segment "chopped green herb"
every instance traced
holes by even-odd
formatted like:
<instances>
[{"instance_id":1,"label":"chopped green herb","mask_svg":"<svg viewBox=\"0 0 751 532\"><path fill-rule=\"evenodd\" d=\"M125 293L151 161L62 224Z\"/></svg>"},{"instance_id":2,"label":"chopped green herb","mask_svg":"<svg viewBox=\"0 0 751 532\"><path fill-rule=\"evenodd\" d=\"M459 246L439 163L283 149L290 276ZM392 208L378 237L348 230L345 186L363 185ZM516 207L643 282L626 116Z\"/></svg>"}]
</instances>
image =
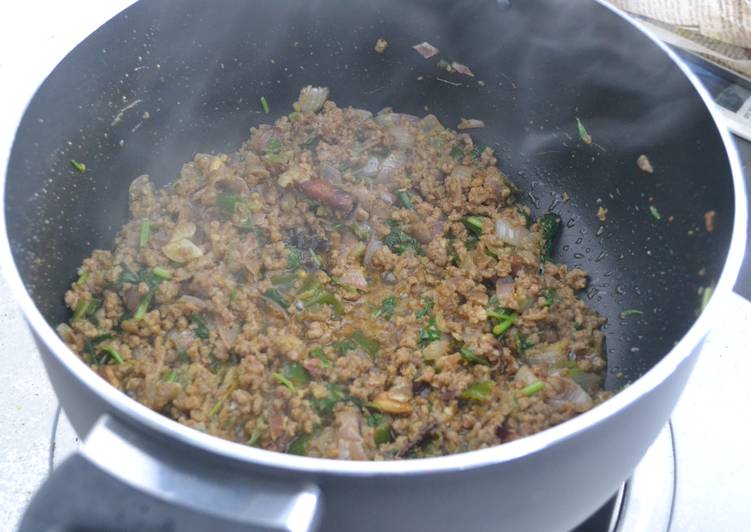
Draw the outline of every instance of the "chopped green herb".
<instances>
[{"instance_id":1,"label":"chopped green herb","mask_svg":"<svg viewBox=\"0 0 751 532\"><path fill-rule=\"evenodd\" d=\"M81 285L85 284L89 277L90 273L90 272L86 271L82 271L79 276L75 284L77 285Z\"/></svg>"},{"instance_id":2,"label":"chopped green herb","mask_svg":"<svg viewBox=\"0 0 751 532\"><path fill-rule=\"evenodd\" d=\"M295 392L297 390L293 382L283 375L279 373L275 372L271 375L278 383L288 388L290 391Z\"/></svg>"},{"instance_id":3,"label":"chopped green herb","mask_svg":"<svg viewBox=\"0 0 751 532\"><path fill-rule=\"evenodd\" d=\"M554 213L545 213L538 221L541 230L542 240L540 251L540 258L543 263L551 259L554 241L561 229L561 220L560 216Z\"/></svg>"},{"instance_id":4,"label":"chopped green herb","mask_svg":"<svg viewBox=\"0 0 751 532\"><path fill-rule=\"evenodd\" d=\"M255 234L256 238L259 243L265 242L266 238L265 232L262 228L257 226L250 221L250 219L245 219L234 225L238 230L243 233L251 233Z\"/></svg>"},{"instance_id":5,"label":"chopped green herb","mask_svg":"<svg viewBox=\"0 0 751 532\"><path fill-rule=\"evenodd\" d=\"M235 303L237 299L239 294L239 290L238 287L233 287L230 294L230 304L234 304Z\"/></svg>"},{"instance_id":6,"label":"chopped green herb","mask_svg":"<svg viewBox=\"0 0 751 532\"><path fill-rule=\"evenodd\" d=\"M373 317L376 318L382 317L385 320L389 320L394 314L397 303L397 299L394 295L383 300L381 306L372 313Z\"/></svg>"},{"instance_id":7,"label":"chopped green herb","mask_svg":"<svg viewBox=\"0 0 751 532\"><path fill-rule=\"evenodd\" d=\"M286 310L289 306L289 303L276 288L270 288L265 291L263 295L267 298L278 304L281 307Z\"/></svg>"},{"instance_id":8,"label":"chopped green herb","mask_svg":"<svg viewBox=\"0 0 751 532\"><path fill-rule=\"evenodd\" d=\"M591 136L587 131L585 127L579 117L576 117L576 121L578 134L580 138L584 143L588 145L592 144L593 140Z\"/></svg>"},{"instance_id":9,"label":"chopped green herb","mask_svg":"<svg viewBox=\"0 0 751 532\"><path fill-rule=\"evenodd\" d=\"M422 255L423 251L422 248L415 238L402 230L398 222L390 221L388 222L391 227L391 232L383 238L383 243L393 252L399 255L407 251L411 250L417 255Z\"/></svg>"},{"instance_id":10,"label":"chopped green herb","mask_svg":"<svg viewBox=\"0 0 751 532\"><path fill-rule=\"evenodd\" d=\"M309 300L315 296L320 288L320 282L318 278L315 274L311 274L306 277L301 286L298 292L299 299L305 302Z\"/></svg>"},{"instance_id":11,"label":"chopped green herb","mask_svg":"<svg viewBox=\"0 0 751 532\"><path fill-rule=\"evenodd\" d=\"M172 370L166 374L163 380L168 383L176 382L177 380L177 372L174 370Z\"/></svg>"},{"instance_id":12,"label":"chopped green herb","mask_svg":"<svg viewBox=\"0 0 751 532\"><path fill-rule=\"evenodd\" d=\"M246 441L246 445L253 447L255 447L260 440L262 434L260 430L254 428L249 439Z\"/></svg>"},{"instance_id":13,"label":"chopped green herb","mask_svg":"<svg viewBox=\"0 0 751 532\"><path fill-rule=\"evenodd\" d=\"M282 147L281 142L277 138L271 137L267 142L265 150L267 153L278 154Z\"/></svg>"},{"instance_id":14,"label":"chopped green herb","mask_svg":"<svg viewBox=\"0 0 751 532\"><path fill-rule=\"evenodd\" d=\"M483 226L485 218L478 216L467 216L463 218L463 222L468 231L473 235L478 236L482 234Z\"/></svg>"},{"instance_id":15,"label":"chopped green herb","mask_svg":"<svg viewBox=\"0 0 751 532\"><path fill-rule=\"evenodd\" d=\"M435 303L432 298L426 297L423 300L423 307L417 311L416 316L419 319L429 315L432 311Z\"/></svg>"},{"instance_id":16,"label":"chopped green herb","mask_svg":"<svg viewBox=\"0 0 751 532\"><path fill-rule=\"evenodd\" d=\"M302 387L310 383L311 376L307 369L297 362L286 362L282 369L282 375L297 387Z\"/></svg>"},{"instance_id":17,"label":"chopped green herb","mask_svg":"<svg viewBox=\"0 0 751 532\"><path fill-rule=\"evenodd\" d=\"M121 272L119 276L119 282L121 283L138 284L141 280L138 275L137 275L131 271L123 264L121 267Z\"/></svg>"},{"instance_id":18,"label":"chopped green herb","mask_svg":"<svg viewBox=\"0 0 751 532\"><path fill-rule=\"evenodd\" d=\"M154 297L154 292L150 292L145 295L137 309L135 314L133 314L133 319L137 321L142 320L148 311L151 304L151 301Z\"/></svg>"},{"instance_id":19,"label":"chopped green herb","mask_svg":"<svg viewBox=\"0 0 751 532\"><path fill-rule=\"evenodd\" d=\"M262 96L260 99L260 102L263 109L265 113L269 113L270 111L269 105L265 97Z\"/></svg>"},{"instance_id":20,"label":"chopped green herb","mask_svg":"<svg viewBox=\"0 0 751 532\"><path fill-rule=\"evenodd\" d=\"M230 395L235 389L235 385L231 385L220 397L218 401L214 405L207 415L212 418L219 412L223 404Z\"/></svg>"},{"instance_id":21,"label":"chopped green herb","mask_svg":"<svg viewBox=\"0 0 751 532\"><path fill-rule=\"evenodd\" d=\"M710 286L705 286L702 291L702 296L700 308L700 312L704 310L708 304L713 294L714 287Z\"/></svg>"},{"instance_id":22,"label":"chopped green herb","mask_svg":"<svg viewBox=\"0 0 751 532\"><path fill-rule=\"evenodd\" d=\"M179 348L177 351L180 361L185 364L190 363L190 359L185 348Z\"/></svg>"},{"instance_id":23,"label":"chopped green herb","mask_svg":"<svg viewBox=\"0 0 751 532\"><path fill-rule=\"evenodd\" d=\"M287 273L274 276L273 275L270 279L273 286L287 286L293 284L297 279L297 275L294 271L290 273Z\"/></svg>"},{"instance_id":24,"label":"chopped green herb","mask_svg":"<svg viewBox=\"0 0 751 532\"><path fill-rule=\"evenodd\" d=\"M79 299L74 309L74 312L71 321L78 321L82 319L87 319L94 314L94 313L98 308L100 304L100 301L94 298L89 300Z\"/></svg>"},{"instance_id":25,"label":"chopped green herb","mask_svg":"<svg viewBox=\"0 0 751 532\"><path fill-rule=\"evenodd\" d=\"M333 343L332 347L342 355L346 354L349 351L353 350L357 347L355 343L352 339L348 338L346 339L340 340Z\"/></svg>"},{"instance_id":26,"label":"chopped green herb","mask_svg":"<svg viewBox=\"0 0 751 532\"><path fill-rule=\"evenodd\" d=\"M353 223L350 227L352 231L358 239L364 242L369 240L371 232L367 226L357 223Z\"/></svg>"},{"instance_id":27,"label":"chopped green herb","mask_svg":"<svg viewBox=\"0 0 751 532\"><path fill-rule=\"evenodd\" d=\"M380 342L374 339L367 337L360 330L353 332L350 336L351 340L366 352L371 359L375 359L380 351Z\"/></svg>"},{"instance_id":28,"label":"chopped green herb","mask_svg":"<svg viewBox=\"0 0 751 532\"><path fill-rule=\"evenodd\" d=\"M643 311L635 309L628 309L621 312L620 315L621 318L625 318L629 316L639 316L643 315Z\"/></svg>"},{"instance_id":29,"label":"chopped green herb","mask_svg":"<svg viewBox=\"0 0 751 532\"><path fill-rule=\"evenodd\" d=\"M454 159L458 161L461 161L464 157L464 152L462 148L458 146L454 146L451 150L450 152L450 156Z\"/></svg>"},{"instance_id":30,"label":"chopped green herb","mask_svg":"<svg viewBox=\"0 0 751 532\"><path fill-rule=\"evenodd\" d=\"M515 318L515 313L512 311L508 311L504 309L500 308L495 308L491 309L487 309L486 313L489 318L493 318L502 321L507 320L511 318Z\"/></svg>"},{"instance_id":31,"label":"chopped green herb","mask_svg":"<svg viewBox=\"0 0 751 532\"><path fill-rule=\"evenodd\" d=\"M535 345L535 343L529 340L527 336L519 334L517 338L517 351L522 354Z\"/></svg>"},{"instance_id":32,"label":"chopped green herb","mask_svg":"<svg viewBox=\"0 0 751 532\"><path fill-rule=\"evenodd\" d=\"M310 351L310 356L314 357L321 361L321 365L325 368L331 368L331 363L325 353L324 349L321 347L316 347Z\"/></svg>"},{"instance_id":33,"label":"chopped green herb","mask_svg":"<svg viewBox=\"0 0 751 532\"><path fill-rule=\"evenodd\" d=\"M413 205L410 198L409 193L405 190L399 190L395 193L397 198L403 207L407 209L413 209Z\"/></svg>"},{"instance_id":34,"label":"chopped green herb","mask_svg":"<svg viewBox=\"0 0 751 532\"><path fill-rule=\"evenodd\" d=\"M555 291L551 288L547 288L544 293L544 295L545 301L543 306L548 307L552 306L555 300Z\"/></svg>"},{"instance_id":35,"label":"chopped green herb","mask_svg":"<svg viewBox=\"0 0 751 532\"><path fill-rule=\"evenodd\" d=\"M216 207L220 209L224 215L231 216L234 212L237 204L243 202L243 198L239 194L231 193L217 193L215 201Z\"/></svg>"},{"instance_id":36,"label":"chopped green herb","mask_svg":"<svg viewBox=\"0 0 751 532\"><path fill-rule=\"evenodd\" d=\"M139 248L144 248L148 244L150 236L151 228L151 224L150 220L145 218L142 221L139 239Z\"/></svg>"},{"instance_id":37,"label":"chopped green herb","mask_svg":"<svg viewBox=\"0 0 751 532\"><path fill-rule=\"evenodd\" d=\"M334 293L319 287L315 292L305 303L306 307L317 304L330 305L334 311L334 313L337 317L341 317L344 313L344 306Z\"/></svg>"},{"instance_id":38,"label":"chopped green herb","mask_svg":"<svg viewBox=\"0 0 751 532\"><path fill-rule=\"evenodd\" d=\"M531 396L539 392L543 389L544 385L543 381L536 381L525 387L521 390L523 394L527 396Z\"/></svg>"},{"instance_id":39,"label":"chopped green herb","mask_svg":"<svg viewBox=\"0 0 751 532\"><path fill-rule=\"evenodd\" d=\"M366 419L367 425L374 428L373 433L374 443L377 445L385 444L392 440L391 431L391 421L390 417L379 413L373 413Z\"/></svg>"},{"instance_id":40,"label":"chopped green herb","mask_svg":"<svg viewBox=\"0 0 751 532\"><path fill-rule=\"evenodd\" d=\"M484 145L480 143L473 145L473 147L471 153L472 158L474 161L478 161L481 157L487 146Z\"/></svg>"},{"instance_id":41,"label":"chopped green herb","mask_svg":"<svg viewBox=\"0 0 751 532\"><path fill-rule=\"evenodd\" d=\"M84 173L86 170L86 165L73 159L69 160L71 166L77 171L80 173Z\"/></svg>"},{"instance_id":42,"label":"chopped green herb","mask_svg":"<svg viewBox=\"0 0 751 532\"><path fill-rule=\"evenodd\" d=\"M121 356L118 352L114 347L110 345L106 345L99 348L110 357L114 361L118 364L125 363Z\"/></svg>"},{"instance_id":43,"label":"chopped green herb","mask_svg":"<svg viewBox=\"0 0 751 532\"><path fill-rule=\"evenodd\" d=\"M418 344L421 349L430 343L437 340L441 338L441 331L437 328L436 321L435 317L431 317L428 321L427 325L419 331L419 335Z\"/></svg>"},{"instance_id":44,"label":"chopped green herb","mask_svg":"<svg viewBox=\"0 0 751 532\"><path fill-rule=\"evenodd\" d=\"M661 216L658 210L654 205L649 205L649 210L652 216L657 220L661 220Z\"/></svg>"},{"instance_id":45,"label":"chopped green herb","mask_svg":"<svg viewBox=\"0 0 751 532\"><path fill-rule=\"evenodd\" d=\"M320 269L322 265L322 263L320 258L312 248L310 250L309 248L309 253L311 260L311 261L315 267Z\"/></svg>"},{"instance_id":46,"label":"chopped green herb","mask_svg":"<svg viewBox=\"0 0 751 532\"><path fill-rule=\"evenodd\" d=\"M492 328L492 332L496 337L503 335L514 323L519 317L516 312L507 311L504 309L490 309L486 311L488 317L498 321Z\"/></svg>"},{"instance_id":47,"label":"chopped green herb","mask_svg":"<svg viewBox=\"0 0 751 532\"><path fill-rule=\"evenodd\" d=\"M298 249L290 246L290 250L287 259L287 267L294 270L300 267L303 261L303 257L302 252Z\"/></svg>"},{"instance_id":48,"label":"chopped green herb","mask_svg":"<svg viewBox=\"0 0 751 532\"><path fill-rule=\"evenodd\" d=\"M469 250L475 250L479 242L479 240L477 236L473 234L470 234L470 235L464 243L466 249Z\"/></svg>"},{"instance_id":49,"label":"chopped green herb","mask_svg":"<svg viewBox=\"0 0 751 532\"><path fill-rule=\"evenodd\" d=\"M172 276L171 272L161 267L157 266L152 269L153 274L157 277L164 280L168 280L172 278Z\"/></svg>"},{"instance_id":50,"label":"chopped green herb","mask_svg":"<svg viewBox=\"0 0 751 532\"><path fill-rule=\"evenodd\" d=\"M471 385L461 393L460 398L465 400L482 401L487 401L490 397L495 384L493 381L479 381Z\"/></svg>"},{"instance_id":51,"label":"chopped green herb","mask_svg":"<svg viewBox=\"0 0 751 532\"><path fill-rule=\"evenodd\" d=\"M518 316L514 315L513 317L503 321L495 325L492 330L493 334L498 337L504 334L513 324L516 320Z\"/></svg>"},{"instance_id":52,"label":"chopped green herb","mask_svg":"<svg viewBox=\"0 0 751 532\"><path fill-rule=\"evenodd\" d=\"M197 337L201 339L208 339L210 335L210 331L206 322L203 317L194 314L191 318L191 322L194 326L194 332Z\"/></svg>"},{"instance_id":53,"label":"chopped green herb","mask_svg":"<svg viewBox=\"0 0 751 532\"><path fill-rule=\"evenodd\" d=\"M346 395L343 389L339 384L333 383L327 384L328 395L323 398L312 398L310 401L313 407L320 416L325 416L331 414L336 404L345 399Z\"/></svg>"},{"instance_id":54,"label":"chopped green herb","mask_svg":"<svg viewBox=\"0 0 751 532\"><path fill-rule=\"evenodd\" d=\"M522 217L524 221L525 228L529 228L531 225L532 220L528 212L521 207L522 206L517 206L517 211Z\"/></svg>"},{"instance_id":55,"label":"chopped green herb","mask_svg":"<svg viewBox=\"0 0 751 532\"><path fill-rule=\"evenodd\" d=\"M302 456L307 456L309 452L310 443L312 439L312 435L304 433L300 435L294 440L290 443L287 449L287 454L297 455Z\"/></svg>"},{"instance_id":56,"label":"chopped green herb","mask_svg":"<svg viewBox=\"0 0 751 532\"><path fill-rule=\"evenodd\" d=\"M461 263L459 256L455 248L453 240L449 238L447 246L449 255L451 259L451 264L456 267L459 267Z\"/></svg>"},{"instance_id":57,"label":"chopped green herb","mask_svg":"<svg viewBox=\"0 0 751 532\"><path fill-rule=\"evenodd\" d=\"M489 362L484 358L477 355L474 352L471 348L464 346L460 347L460 354L462 358L467 362L474 364L479 364L489 366Z\"/></svg>"}]
</instances>

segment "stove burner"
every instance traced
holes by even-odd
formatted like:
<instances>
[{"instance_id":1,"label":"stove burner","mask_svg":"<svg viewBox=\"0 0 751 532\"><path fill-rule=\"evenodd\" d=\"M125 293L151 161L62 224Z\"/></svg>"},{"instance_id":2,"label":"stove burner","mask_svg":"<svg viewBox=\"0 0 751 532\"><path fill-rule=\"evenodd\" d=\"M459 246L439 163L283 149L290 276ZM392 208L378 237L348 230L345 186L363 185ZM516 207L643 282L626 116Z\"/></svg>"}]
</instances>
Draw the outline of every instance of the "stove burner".
<instances>
[{"instance_id":1,"label":"stove burner","mask_svg":"<svg viewBox=\"0 0 751 532\"><path fill-rule=\"evenodd\" d=\"M669 423L663 430L637 467L632 476L609 501L572 532L669 532L674 502L676 475L673 433Z\"/></svg>"}]
</instances>

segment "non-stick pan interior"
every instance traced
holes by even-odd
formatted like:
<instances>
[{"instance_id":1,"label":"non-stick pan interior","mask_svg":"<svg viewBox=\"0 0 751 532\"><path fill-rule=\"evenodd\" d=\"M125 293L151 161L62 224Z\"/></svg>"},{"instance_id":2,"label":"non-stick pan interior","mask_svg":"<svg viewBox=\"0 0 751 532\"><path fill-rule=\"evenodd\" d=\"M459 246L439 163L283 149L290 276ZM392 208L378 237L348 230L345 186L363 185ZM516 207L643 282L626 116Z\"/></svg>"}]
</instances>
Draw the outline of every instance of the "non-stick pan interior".
<instances>
[{"instance_id":1,"label":"non-stick pan interior","mask_svg":"<svg viewBox=\"0 0 751 532\"><path fill-rule=\"evenodd\" d=\"M433 114L453 128L461 117L482 119L488 125L474 136L497 151L501 166L523 191L523 198L537 213L560 212L566 227L556 249L555 260L586 269L591 275L590 287L581 296L610 319L606 327L610 372L607 385L614 389L639 376L669 351L694 321L700 299L697 290L716 281L728 250L733 214L733 192L727 155L709 113L686 77L654 43L619 17L595 2L566 0L388 1L141 1L107 23L72 52L47 79L33 99L18 130L8 169L5 205L9 234L18 268L35 301L52 326L68 318L62 297L82 259L94 248L108 248L127 213L127 187L133 178L146 172L159 183L167 183L196 151L232 151L248 134L248 127L273 120L288 112L302 85L327 85L335 102L376 111L386 106L415 115ZM469 66L475 77L448 72L436 66L441 58ZM441 52L427 61L411 48L426 40ZM646 154L655 168L652 175L636 167L639 155ZM594 141L584 144L576 130L578 116ZM705 231L704 213L717 211L713 233ZM372 48L380 36L390 43L385 53L377 55ZM87 164L83 175L70 166L71 159ZM608 211L605 223L595 216L600 205ZM264 114L258 99L265 96L271 112ZM619 316L626 308L642 311L642 315Z\"/></svg>"}]
</instances>

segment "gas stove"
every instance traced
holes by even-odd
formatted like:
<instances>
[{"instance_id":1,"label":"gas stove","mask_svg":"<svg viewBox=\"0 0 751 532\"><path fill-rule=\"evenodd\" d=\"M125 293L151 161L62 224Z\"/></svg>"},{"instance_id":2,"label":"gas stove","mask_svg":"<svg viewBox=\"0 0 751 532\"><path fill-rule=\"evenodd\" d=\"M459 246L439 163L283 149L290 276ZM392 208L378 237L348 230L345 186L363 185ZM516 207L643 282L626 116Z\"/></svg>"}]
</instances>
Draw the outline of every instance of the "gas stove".
<instances>
[{"instance_id":1,"label":"gas stove","mask_svg":"<svg viewBox=\"0 0 751 532\"><path fill-rule=\"evenodd\" d=\"M751 462L747 458L751 432L733 405L749 404L751 392L743 377L751 372L747 341L751 336L751 302L744 298L751 299L751 260L747 260L734 293L724 303L726 314L710 334L687 387L671 419L630 478L608 502L579 527L575 532L670 532L751 530L751 507L746 503L745 486L751 475ZM56 401L32 339L4 281L0 278L0 350L6 375L14 375L0 390L0 426L0 467L5 473L0 479L0 529L13 530L31 496L50 471L76 450L79 441ZM110 0L93 3L77 0L62 3L36 1L13 6L15 20L35 21L18 25L0 37L0 83L11 88L0 103L0 116L4 117L0 135L12 135L12 127L20 117L24 103L41 79L76 43L110 17L130 4L133 0ZM751 188L751 142L736 138L749 188ZM12 52L20 47L30 50L21 61ZM572 479L572 489L587 479ZM36 16L41 9L46 12L44 17Z\"/></svg>"}]
</instances>

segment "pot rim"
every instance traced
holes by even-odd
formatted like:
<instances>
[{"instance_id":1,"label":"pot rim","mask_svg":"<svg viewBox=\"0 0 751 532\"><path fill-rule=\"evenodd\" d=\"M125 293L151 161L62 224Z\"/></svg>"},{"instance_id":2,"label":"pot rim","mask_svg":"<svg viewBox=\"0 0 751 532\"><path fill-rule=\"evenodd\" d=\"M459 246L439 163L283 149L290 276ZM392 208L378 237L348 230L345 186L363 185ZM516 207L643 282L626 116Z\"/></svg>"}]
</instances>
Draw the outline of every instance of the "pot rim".
<instances>
[{"instance_id":1,"label":"pot rim","mask_svg":"<svg viewBox=\"0 0 751 532\"><path fill-rule=\"evenodd\" d=\"M252 464L290 473L331 474L346 476L397 476L421 474L449 473L513 461L542 451L604 422L662 384L693 352L709 331L713 321L721 316L723 300L732 290L744 257L748 213L744 180L736 148L720 114L714 107L710 95L684 63L679 60L675 53L643 27L637 25L621 11L599 0L594 0L646 36L671 59L687 78L707 107L727 152L733 180L735 201L732 236L726 260L709 304L678 343L651 369L615 396L579 416L538 433L501 445L463 453L424 459L390 461L350 461L296 456L250 447L209 435L183 425L149 409L115 388L97 375L66 346L36 307L20 276L12 255L5 219L5 184L12 145L0 145L0 162L5 169L0 186L0 261L5 278L28 323L39 340L75 377L80 384L98 396L120 415L126 416L140 426L193 448L223 458Z\"/></svg>"}]
</instances>

